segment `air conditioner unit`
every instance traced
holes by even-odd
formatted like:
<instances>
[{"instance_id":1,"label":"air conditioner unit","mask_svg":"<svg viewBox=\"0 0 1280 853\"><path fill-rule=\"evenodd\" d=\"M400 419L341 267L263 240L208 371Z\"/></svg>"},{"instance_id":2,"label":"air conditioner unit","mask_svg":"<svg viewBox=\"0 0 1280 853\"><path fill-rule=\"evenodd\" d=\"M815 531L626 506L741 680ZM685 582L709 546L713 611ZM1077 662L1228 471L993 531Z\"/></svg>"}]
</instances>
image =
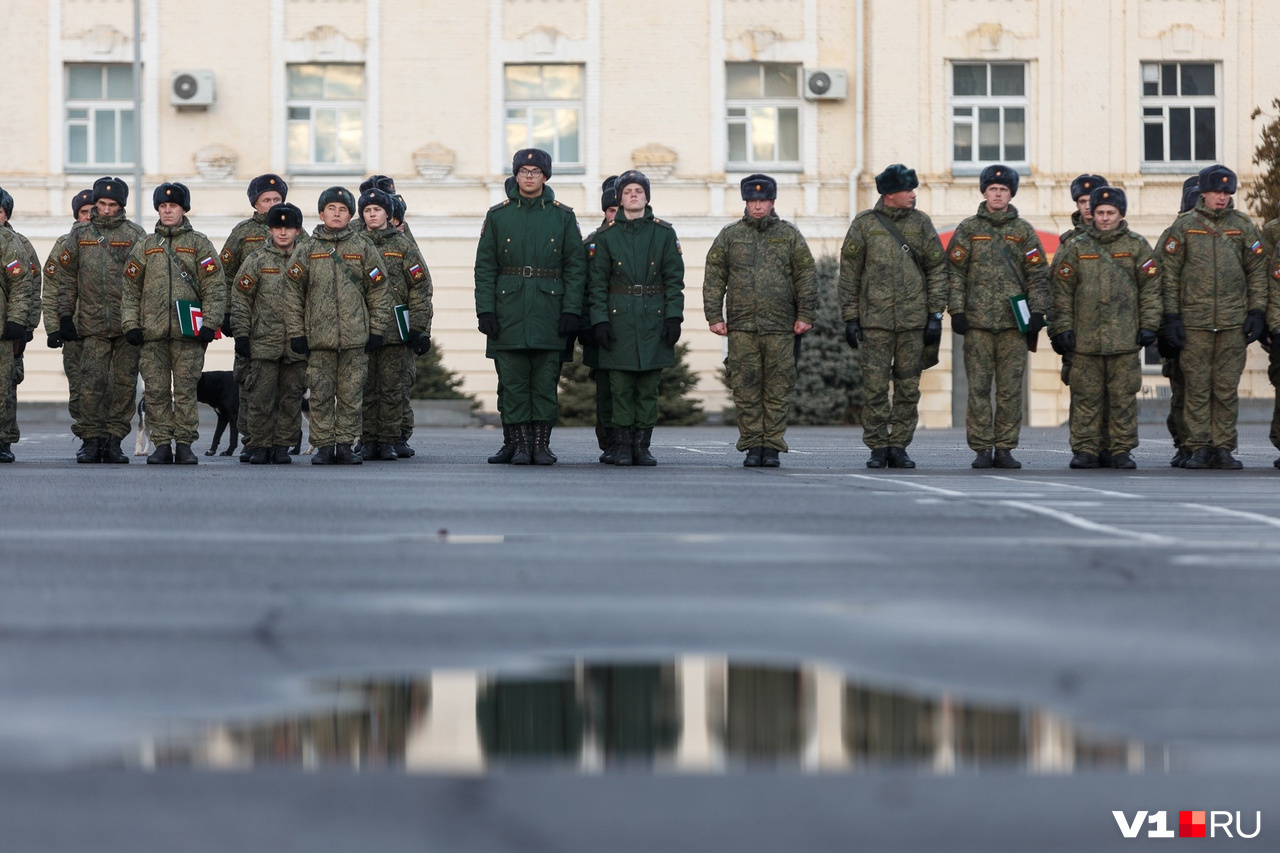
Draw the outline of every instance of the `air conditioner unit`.
<instances>
[{"instance_id":1,"label":"air conditioner unit","mask_svg":"<svg viewBox=\"0 0 1280 853\"><path fill-rule=\"evenodd\" d=\"M171 73L170 98L171 105L177 107L206 107L214 103L214 73L210 70L178 70Z\"/></svg>"},{"instance_id":2,"label":"air conditioner unit","mask_svg":"<svg viewBox=\"0 0 1280 853\"><path fill-rule=\"evenodd\" d=\"M804 73L804 98L812 100L838 100L847 98L848 92L847 72L842 69L807 69Z\"/></svg>"}]
</instances>

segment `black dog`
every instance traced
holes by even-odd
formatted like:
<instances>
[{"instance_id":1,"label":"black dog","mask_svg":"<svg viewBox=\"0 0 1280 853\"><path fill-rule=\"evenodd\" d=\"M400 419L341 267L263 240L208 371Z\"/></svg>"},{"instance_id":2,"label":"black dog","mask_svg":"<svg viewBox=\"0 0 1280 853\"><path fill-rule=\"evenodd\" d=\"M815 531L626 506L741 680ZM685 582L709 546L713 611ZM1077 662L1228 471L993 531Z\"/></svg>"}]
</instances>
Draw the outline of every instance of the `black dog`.
<instances>
[{"instance_id":1,"label":"black dog","mask_svg":"<svg viewBox=\"0 0 1280 853\"><path fill-rule=\"evenodd\" d=\"M210 406L217 414L217 423L210 449L204 454L209 457L215 454L225 429L230 426L229 446L221 455L232 456L238 444L237 426L239 409L239 395L238 386L232 371L207 371L202 374L197 386L197 401Z\"/></svg>"}]
</instances>

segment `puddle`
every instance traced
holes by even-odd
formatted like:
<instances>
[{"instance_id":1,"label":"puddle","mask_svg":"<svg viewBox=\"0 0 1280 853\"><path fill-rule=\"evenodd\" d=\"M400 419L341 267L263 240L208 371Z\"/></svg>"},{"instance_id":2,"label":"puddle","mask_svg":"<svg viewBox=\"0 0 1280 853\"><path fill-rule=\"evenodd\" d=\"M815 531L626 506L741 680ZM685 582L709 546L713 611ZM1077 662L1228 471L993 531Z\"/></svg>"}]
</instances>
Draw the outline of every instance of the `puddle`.
<instances>
[{"instance_id":1,"label":"puddle","mask_svg":"<svg viewBox=\"0 0 1280 853\"><path fill-rule=\"evenodd\" d=\"M523 766L593 773L617 770L683 773L761 771L864 772L890 768L945 775L990 771L1059 774L1078 772L1165 772L1169 758L1166 748L1086 733L1052 711L975 703L953 695L924 695L857 683L831 667L760 665L714 657L683 657L659 663L586 662L522 672L442 671L397 680L317 682L317 697L332 702L332 710L266 720L213 723L196 733L152 739L124 759L129 767L244 770L257 767L479 774Z\"/></svg>"}]
</instances>

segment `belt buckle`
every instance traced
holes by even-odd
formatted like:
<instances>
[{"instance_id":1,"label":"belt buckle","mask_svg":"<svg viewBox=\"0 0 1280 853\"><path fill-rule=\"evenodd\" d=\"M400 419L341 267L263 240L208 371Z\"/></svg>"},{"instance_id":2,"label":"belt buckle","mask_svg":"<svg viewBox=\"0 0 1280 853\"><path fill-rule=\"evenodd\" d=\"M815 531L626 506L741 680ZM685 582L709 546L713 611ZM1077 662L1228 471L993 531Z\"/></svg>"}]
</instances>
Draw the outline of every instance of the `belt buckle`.
<instances>
[{"instance_id":1,"label":"belt buckle","mask_svg":"<svg viewBox=\"0 0 1280 853\"><path fill-rule=\"evenodd\" d=\"M527 265L522 268L521 273L522 277L527 278L532 278L534 275L534 269L531 265Z\"/></svg>"},{"instance_id":2,"label":"belt buckle","mask_svg":"<svg viewBox=\"0 0 1280 853\"><path fill-rule=\"evenodd\" d=\"M643 296L644 294L645 288L643 284L633 284L631 287L631 295L636 296Z\"/></svg>"}]
</instances>

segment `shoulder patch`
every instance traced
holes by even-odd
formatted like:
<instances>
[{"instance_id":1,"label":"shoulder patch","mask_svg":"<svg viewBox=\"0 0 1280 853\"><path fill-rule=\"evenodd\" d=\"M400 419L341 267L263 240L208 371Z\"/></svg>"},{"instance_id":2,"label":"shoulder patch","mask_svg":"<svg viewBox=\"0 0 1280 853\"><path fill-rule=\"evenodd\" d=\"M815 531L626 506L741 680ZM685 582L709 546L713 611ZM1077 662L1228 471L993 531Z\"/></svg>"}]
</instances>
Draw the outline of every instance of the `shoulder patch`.
<instances>
[{"instance_id":1,"label":"shoulder patch","mask_svg":"<svg viewBox=\"0 0 1280 853\"><path fill-rule=\"evenodd\" d=\"M49 260L44 269L44 273L48 275L53 275L57 272L58 264L53 259Z\"/></svg>"},{"instance_id":2,"label":"shoulder patch","mask_svg":"<svg viewBox=\"0 0 1280 853\"><path fill-rule=\"evenodd\" d=\"M1159 274L1158 266L1153 257L1146 261L1140 268L1149 278Z\"/></svg>"},{"instance_id":3,"label":"shoulder patch","mask_svg":"<svg viewBox=\"0 0 1280 853\"><path fill-rule=\"evenodd\" d=\"M136 279L142 270L136 261L130 260L123 271L125 275L132 280Z\"/></svg>"},{"instance_id":4,"label":"shoulder patch","mask_svg":"<svg viewBox=\"0 0 1280 853\"><path fill-rule=\"evenodd\" d=\"M675 247L678 254L682 256L682 248L679 240L677 239L675 242Z\"/></svg>"},{"instance_id":5,"label":"shoulder patch","mask_svg":"<svg viewBox=\"0 0 1280 853\"><path fill-rule=\"evenodd\" d=\"M1250 251L1252 254L1259 255L1263 254L1263 247L1261 241L1255 241L1255 243L1250 247Z\"/></svg>"},{"instance_id":6,"label":"shoulder patch","mask_svg":"<svg viewBox=\"0 0 1280 853\"><path fill-rule=\"evenodd\" d=\"M961 246L957 244L951 250L948 256L952 262L959 263L963 261L967 256L968 252Z\"/></svg>"},{"instance_id":7,"label":"shoulder patch","mask_svg":"<svg viewBox=\"0 0 1280 853\"><path fill-rule=\"evenodd\" d=\"M1277 263L1273 269L1271 273L1272 277L1278 281L1280 281L1280 263Z\"/></svg>"},{"instance_id":8,"label":"shoulder patch","mask_svg":"<svg viewBox=\"0 0 1280 853\"><path fill-rule=\"evenodd\" d=\"M68 250L64 249L62 253L59 255L58 262L60 265L65 266L69 264L71 260L71 256Z\"/></svg>"},{"instance_id":9,"label":"shoulder patch","mask_svg":"<svg viewBox=\"0 0 1280 853\"><path fill-rule=\"evenodd\" d=\"M289 277L296 280L301 278L304 274L304 271L300 264L294 262L288 269L287 274Z\"/></svg>"},{"instance_id":10,"label":"shoulder patch","mask_svg":"<svg viewBox=\"0 0 1280 853\"><path fill-rule=\"evenodd\" d=\"M1033 265L1037 265L1043 262L1043 256L1038 247L1034 247L1023 254L1028 262Z\"/></svg>"},{"instance_id":11,"label":"shoulder patch","mask_svg":"<svg viewBox=\"0 0 1280 853\"><path fill-rule=\"evenodd\" d=\"M1070 264L1063 262L1059 267L1056 272L1057 275L1064 280L1069 278L1075 274L1075 269Z\"/></svg>"},{"instance_id":12,"label":"shoulder patch","mask_svg":"<svg viewBox=\"0 0 1280 853\"><path fill-rule=\"evenodd\" d=\"M7 271L11 277L17 277L22 274L23 264L20 260L15 259L6 266Z\"/></svg>"},{"instance_id":13,"label":"shoulder patch","mask_svg":"<svg viewBox=\"0 0 1280 853\"><path fill-rule=\"evenodd\" d=\"M379 268L375 267L367 274L373 284L380 284L385 278L383 274Z\"/></svg>"},{"instance_id":14,"label":"shoulder patch","mask_svg":"<svg viewBox=\"0 0 1280 853\"><path fill-rule=\"evenodd\" d=\"M655 225L656 224L666 228L670 230L674 230L674 226L670 223L656 217L655 217L653 221Z\"/></svg>"},{"instance_id":15,"label":"shoulder patch","mask_svg":"<svg viewBox=\"0 0 1280 853\"><path fill-rule=\"evenodd\" d=\"M557 207L568 212L573 212L573 208L557 200L552 203Z\"/></svg>"},{"instance_id":16,"label":"shoulder patch","mask_svg":"<svg viewBox=\"0 0 1280 853\"><path fill-rule=\"evenodd\" d=\"M1169 254L1174 254L1178 252L1181 247L1181 244L1179 240L1171 237L1165 244L1164 251Z\"/></svg>"},{"instance_id":17,"label":"shoulder patch","mask_svg":"<svg viewBox=\"0 0 1280 853\"><path fill-rule=\"evenodd\" d=\"M230 249L231 248L225 248L220 255L220 257L224 264L228 264L232 262L234 255Z\"/></svg>"},{"instance_id":18,"label":"shoulder patch","mask_svg":"<svg viewBox=\"0 0 1280 853\"><path fill-rule=\"evenodd\" d=\"M209 256L199 262L203 272L210 273L217 271L218 267L217 263L212 256Z\"/></svg>"},{"instance_id":19,"label":"shoulder patch","mask_svg":"<svg viewBox=\"0 0 1280 853\"><path fill-rule=\"evenodd\" d=\"M247 291L252 289L255 283L253 279L247 274L240 276L237 282L237 286L243 291Z\"/></svg>"},{"instance_id":20,"label":"shoulder patch","mask_svg":"<svg viewBox=\"0 0 1280 853\"><path fill-rule=\"evenodd\" d=\"M409 274L413 281L418 282L426 278L426 272L420 264L415 263L408 270Z\"/></svg>"},{"instance_id":21,"label":"shoulder patch","mask_svg":"<svg viewBox=\"0 0 1280 853\"><path fill-rule=\"evenodd\" d=\"M504 199L503 201L489 208L489 212L495 211L509 205L510 203L510 199Z\"/></svg>"},{"instance_id":22,"label":"shoulder patch","mask_svg":"<svg viewBox=\"0 0 1280 853\"><path fill-rule=\"evenodd\" d=\"M594 242L589 243L587 249L588 259L594 259L597 252L596 242L592 241Z\"/></svg>"}]
</instances>

